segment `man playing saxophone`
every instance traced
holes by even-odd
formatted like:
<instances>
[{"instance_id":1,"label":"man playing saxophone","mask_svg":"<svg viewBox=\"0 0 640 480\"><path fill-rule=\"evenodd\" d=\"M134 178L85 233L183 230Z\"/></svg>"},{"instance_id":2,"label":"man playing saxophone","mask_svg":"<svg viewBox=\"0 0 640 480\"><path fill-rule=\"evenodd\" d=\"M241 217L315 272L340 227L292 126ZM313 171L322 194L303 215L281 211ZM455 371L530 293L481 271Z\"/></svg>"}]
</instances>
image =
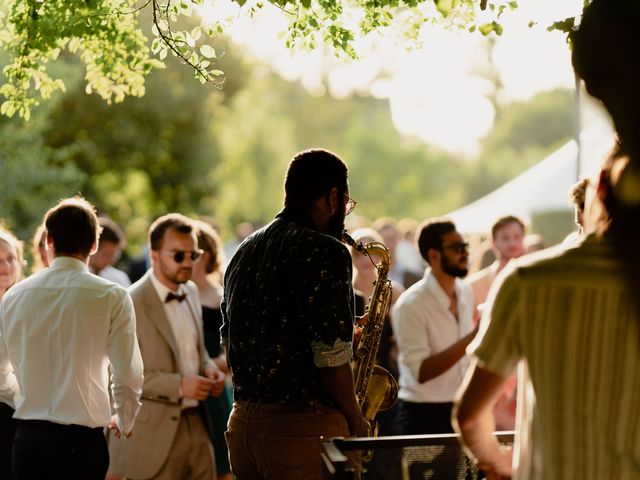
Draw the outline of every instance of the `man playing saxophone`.
<instances>
[{"instance_id":1,"label":"man playing saxophone","mask_svg":"<svg viewBox=\"0 0 640 480\"><path fill-rule=\"evenodd\" d=\"M221 337L233 375L234 403L227 434L232 471L238 479L321 479L320 437L363 435L366 431L366 424L356 398L351 367L354 310L351 282L352 270L349 252L340 241L346 216L356 204L348 197L347 167L339 157L325 150L316 149L298 153L290 163L286 174L284 207L275 220L245 240L229 264L225 276Z\"/></svg>"}]
</instances>

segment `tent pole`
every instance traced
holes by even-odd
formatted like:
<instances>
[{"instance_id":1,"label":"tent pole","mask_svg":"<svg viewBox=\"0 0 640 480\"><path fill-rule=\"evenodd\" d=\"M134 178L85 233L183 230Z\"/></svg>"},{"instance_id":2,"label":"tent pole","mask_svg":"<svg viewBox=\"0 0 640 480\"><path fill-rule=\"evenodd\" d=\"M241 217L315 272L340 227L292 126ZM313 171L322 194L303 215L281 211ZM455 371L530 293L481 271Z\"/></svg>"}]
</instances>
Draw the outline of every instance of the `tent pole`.
<instances>
[{"instance_id":1,"label":"tent pole","mask_svg":"<svg viewBox=\"0 0 640 480\"><path fill-rule=\"evenodd\" d=\"M574 73L575 84L574 119L574 134L577 148L576 161L576 181L580 181L582 148L581 139L581 81L578 75Z\"/></svg>"}]
</instances>

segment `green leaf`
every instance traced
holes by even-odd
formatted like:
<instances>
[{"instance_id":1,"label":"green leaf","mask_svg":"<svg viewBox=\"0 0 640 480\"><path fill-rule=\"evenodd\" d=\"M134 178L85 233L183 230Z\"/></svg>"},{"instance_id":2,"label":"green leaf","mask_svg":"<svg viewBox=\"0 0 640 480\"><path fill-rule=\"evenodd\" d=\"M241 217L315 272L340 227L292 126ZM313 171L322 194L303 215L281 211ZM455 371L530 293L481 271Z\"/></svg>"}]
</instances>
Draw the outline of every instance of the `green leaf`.
<instances>
[{"instance_id":1,"label":"green leaf","mask_svg":"<svg viewBox=\"0 0 640 480\"><path fill-rule=\"evenodd\" d=\"M484 24L479 26L478 29L482 34L482 35L487 36L493 32L497 35L501 35L503 33L503 29L502 25L498 24L497 22L493 21L494 22Z\"/></svg>"},{"instance_id":2,"label":"green leaf","mask_svg":"<svg viewBox=\"0 0 640 480\"><path fill-rule=\"evenodd\" d=\"M216 53L214 48L209 45L202 45L200 48L200 52L203 56L207 58L211 58L215 59L216 57Z\"/></svg>"},{"instance_id":3,"label":"green leaf","mask_svg":"<svg viewBox=\"0 0 640 480\"><path fill-rule=\"evenodd\" d=\"M437 10L446 18L453 10L457 4L457 0L434 0Z\"/></svg>"}]
</instances>

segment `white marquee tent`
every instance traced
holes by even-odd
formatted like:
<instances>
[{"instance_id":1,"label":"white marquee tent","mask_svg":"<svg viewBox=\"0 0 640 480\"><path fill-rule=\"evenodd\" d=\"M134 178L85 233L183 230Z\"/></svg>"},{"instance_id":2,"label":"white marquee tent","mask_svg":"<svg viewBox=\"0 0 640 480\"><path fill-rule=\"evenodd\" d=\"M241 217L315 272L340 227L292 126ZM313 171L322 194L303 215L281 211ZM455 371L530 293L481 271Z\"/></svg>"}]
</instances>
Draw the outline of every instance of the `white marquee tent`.
<instances>
[{"instance_id":1,"label":"white marquee tent","mask_svg":"<svg viewBox=\"0 0 640 480\"><path fill-rule=\"evenodd\" d=\"M515 215L527 220L531 219L532 214L539 212L571 209L568 198L568 192L579 178L592 177L596 176L603 159L613 145L614 137L610 127L600 124L582 131L580 139L581 143L580 165L578 170L578 149L575 139L569 142L552 154L509 182L487 195L465 206L446 215L453 220L460 232L464 234L486 233L497 218L506 215Z\"/></svg>"}]
</instances>

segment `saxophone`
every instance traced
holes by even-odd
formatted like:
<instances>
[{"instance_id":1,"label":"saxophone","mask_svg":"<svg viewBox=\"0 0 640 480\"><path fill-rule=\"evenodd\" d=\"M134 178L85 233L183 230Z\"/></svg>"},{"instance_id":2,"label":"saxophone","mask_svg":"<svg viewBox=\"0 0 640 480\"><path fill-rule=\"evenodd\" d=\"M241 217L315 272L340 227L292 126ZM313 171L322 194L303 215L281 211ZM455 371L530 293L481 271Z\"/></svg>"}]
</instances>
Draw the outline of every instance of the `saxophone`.
<instances>
[{"instance_id":1,"label":"saxophone","mask_svg":"<svg viewBox=\"0 0 640 480\"><path fill-rule=\"evenodd\" d=\"M398 394L398 386L396 381L388 371L375 363L385 319L390 308L392 289L391 282L387 276L391 260L389 252L386 246L379 242L371 242L366 244L358 243L345 232L343 234L343 241L368 257L376 254L380 259L380 263L376 264L378 275L369 303L366 309L369 317L363 328L359 343L354 354L353 367L356 397L369 427L368 436L377 436L378 428L375 418L377 412L387 410L395 404Z\"/></svg>"}]
</instances>

